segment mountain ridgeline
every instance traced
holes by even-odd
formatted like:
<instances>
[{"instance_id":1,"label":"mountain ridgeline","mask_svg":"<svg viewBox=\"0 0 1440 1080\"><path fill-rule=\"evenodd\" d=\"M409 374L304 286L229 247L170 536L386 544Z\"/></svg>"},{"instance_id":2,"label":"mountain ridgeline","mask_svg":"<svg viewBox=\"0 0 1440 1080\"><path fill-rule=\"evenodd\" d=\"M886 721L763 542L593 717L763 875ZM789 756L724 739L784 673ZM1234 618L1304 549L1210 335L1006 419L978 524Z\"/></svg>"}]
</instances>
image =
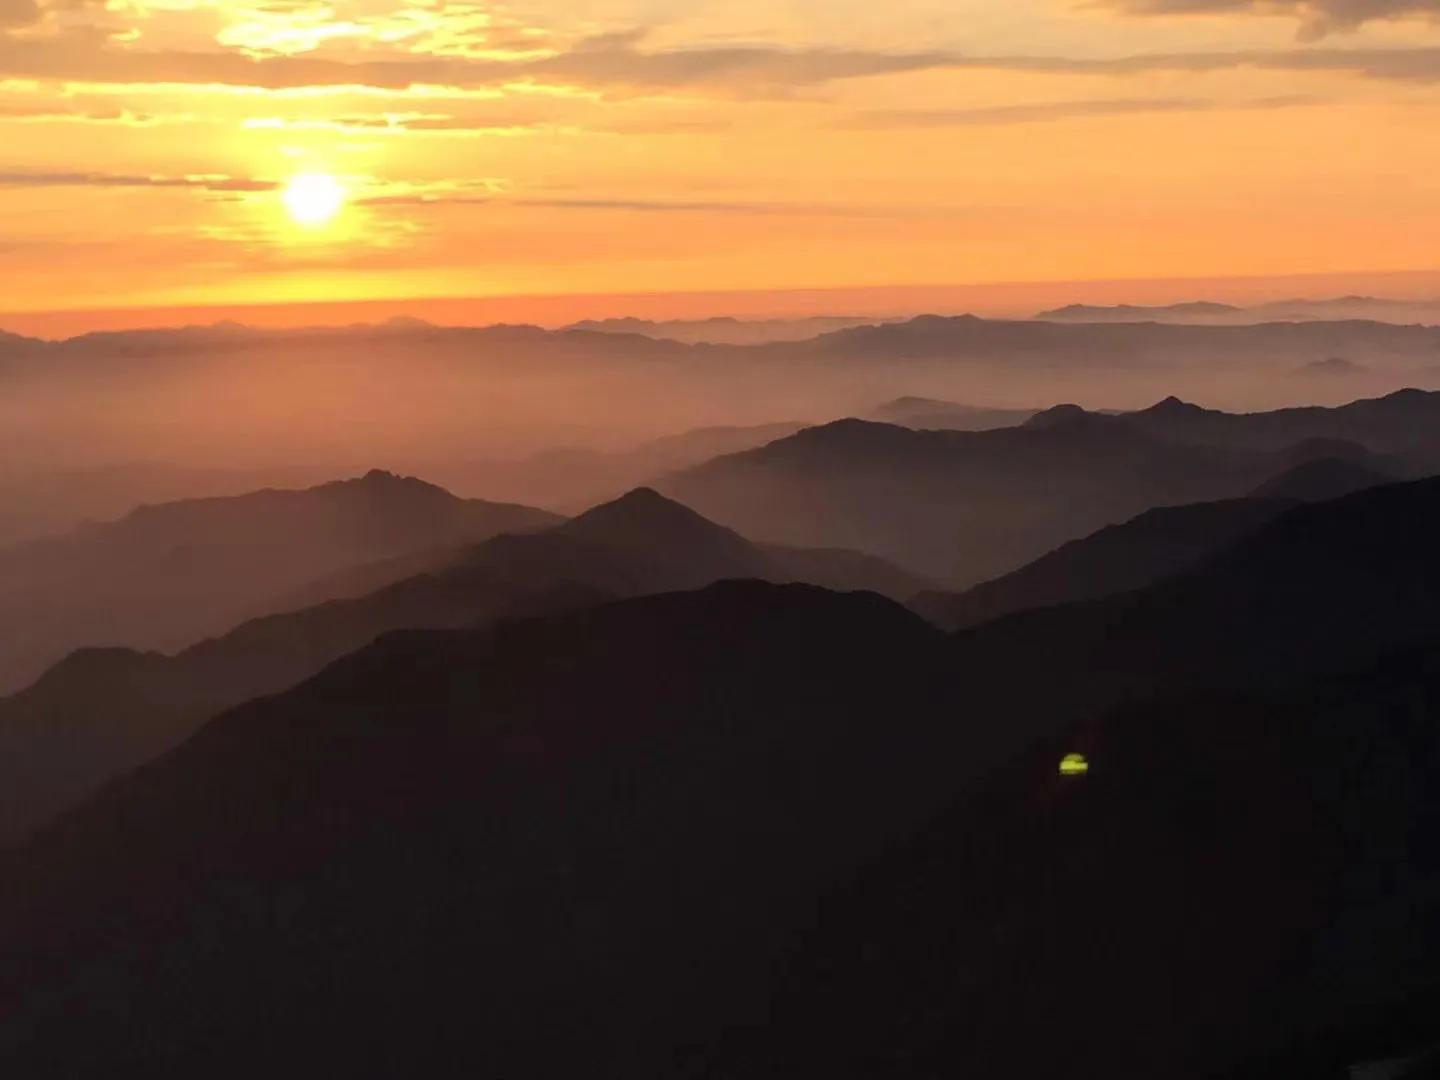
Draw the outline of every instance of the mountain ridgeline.
<instances>
[{"instance_id":1,"label":"mountain ridgeline","mask_svg":"<svg viewBox=\"0 0 1440 1080\"><path fill-rule=\"evenodd\" d=\"M74 648L87 644L168 650L227 629L245 617L274 611L288 593L336 571L401 556L442 558L447 550L503 533L533 530L559 521L555 515L523 506L462 499L420 480L374 471L362 477L298 491L263 491L236 497L192 500L142 507L115 522L87 526L60 537L0 550L0 693L17 689Z\"/></svg>"},{"instance_id":2,"label":"mountain ridgeline","mask_svg":"<svg viewBox=\"0 0 1440 1080\"><path fill-rule=\"evenodd\" d=\"M1440 393L1407 391L1341 408L1294 409L1271 413L1234 414L1200 408L1171 398L1143 411L1110 415L1062 405L1036 414L1017 427L991 431L921 431L855 420L840 421L675 474L660 483L663 491L747 535L801 545L835 545L866 550L953 586L967 587L1017 569L1065 543L1153 508L1243 497L1301 464L1340 456L1363 462L1379 477L1423 476L1440 468Z\"/></svg>"},{"instance_id":3,"label":"mountain ridgeline","mask_svg":"<svg viewBox=\"0 0 1440 1080\"><path fill-rule=\"evenodd\" d=\"M794 430L731 425L685 436L673 456L618 453L659 465L652 480L571 517L456 496L388 473L312 489L163 506L13 554L10 594L83 644L0 704L0 1067L27 1080L291 1075L724 1080L1102 1076L1114 1080L1424 1078L1440 1046L1440 727L1440 395L1411 390L1341 406L1237 414L1168 398L1140 411L974 409L893 383L874 395L867 377L852 385L873 415ZM1290 342L1312 327L1178 326L917 320L742 348L640 338L645 364L732 362L749 348L856 370L872 347L902 366L963 339L1005 351L1090 330L1116 341L1255 330ZM600 338L623 350L634 333L562 334L579 355ZM545 332L511 327L518 356ZM48 571L27 595L22 558ZM402 341L446 330L393 326Z\"/></svg>"},{"instance_id":4,"label":"mountain ridgeline","mask_svg":"<svg viewBox=\"0 0 1440 1080\"><path fill-rule=\"evenodd\" d=\"M474 545L429 554L420 568L393 561L324 583L335 598L252 620L170 655L121 649L82 649L53 668L31 687L0 702L0 844L10 842L119 775L172 746L221 709L287 688L392 629L467 627L515 616L563 610L608 598L692 589L729 578L799 581L840 589L868 589L903 599L924 589L926 583L871 556L839 550L809 550L756 545L645 488L578 517L536 532L502 535ZM377 587L356 595L363 581Z\"/></svg>"},{"instance_id":5,"label":"mountain ridgeline","mask_svg":"<svg viewBox=\"0 0 1440 1080\"><path fill-rule=\"evenodd\" d=\"M1320 1076L1422 1041L1436 991L1433 947L1436 824L1423 809L1439 763L1432 726L1440 626L1440 481L1419 481L1287 508L1186 571L1128 593L1025 613L949 636L879 596L749 580L478 627L390 633L285 693L238 707L4 857L0 906L0 1054L28 1077L83 1076L120 1064L156 1075L242 1076L295 1067L380 1077L402 1066L430 1075L779 1077L806 1074L918 1077L1003 1067L1014 1076L1204 1077L1242 1073ZM709 573L752 562L756 549L646 491L532 539L564 546L683 538ZM1056 775L1056 761L1078 749L1094 764L1082 779ZM1116 1015L1133 1017L1144 1035L1118 1043L1107 1034Z\"/></svg>"}]
</instances>

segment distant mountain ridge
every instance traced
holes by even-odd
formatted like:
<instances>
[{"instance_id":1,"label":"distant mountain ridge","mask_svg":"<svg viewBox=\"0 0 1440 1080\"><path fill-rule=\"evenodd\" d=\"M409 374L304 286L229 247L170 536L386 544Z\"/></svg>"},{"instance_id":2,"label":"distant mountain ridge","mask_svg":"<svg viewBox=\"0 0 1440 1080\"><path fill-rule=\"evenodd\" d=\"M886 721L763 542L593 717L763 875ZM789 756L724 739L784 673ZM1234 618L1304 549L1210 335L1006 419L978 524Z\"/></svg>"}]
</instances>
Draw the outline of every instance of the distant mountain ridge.
<instances>
[{"instance_id":1,"label":"distant mountain ridge","mask_svg":"<svg viewBox=\"0 0 1440 1080\"><path fill-rule=\"evenodd\" d=\"M1354 299L1321 303L1329 317L1297 320L1295 305L1277 304L1238 310L1241 322L1186 322L1173 314L1222 316L1229 306L1202 302L1155 307L1124 305L1113 308L1073 305L1025 319L929 314L890 319L842 316L776 321L775 326L795 327L793 336L709 342L660 337L657 329L668 324L636 319L592 320L552 329L526 324L442 326L411 319L393 319L383 323L293 328L250 327L235 323L135 330L99 331L53 340L10 335L0 339L0 349L13 356L160 353L245 348L272 343L338 343L350 340L403 341L408 338L445 343L532 345L547 343L575 345L612 356L630 354L681 359L696 355L689 345L706 345L709 350L734 348L764 359L781 346L805 346L798 351L861 355L886 347L894 356L932 355L942 350L961 355L980 349L1029 352L1040 349L1094 352L1100 346L1153 349L1234 348L1245 343L1314 361L1350 348L1361 354L1374 349L1419 358L1440 329L1416 319L1394 321L1375 317L1409 311L1405 303ZM683 327L766 327L772 324L722 318L675 323ZM1343 306L1349 303L1376 306L1367 314L1357 314ZM1440 316L1439 302L1422 304L1417 311Z\"/></svg>"},{"instance_id":2,"label":"distant mountain ridge","mask_svg":"<svg viewBox=\"0 0 1440 1080\"><path fill-rule=\"evenodd\" d=\"M1137 412L1106 415L1066 404L1039 412L1018 427L979 432L923 431L852 419L811 428L758 449L726 457L658 480L659 489L750 536L804 546L834 546L868 551L948 584L966 587L1018 568L1066 542L1156 507L1243 497L1284 471L1310 460L1371 451L1383 457L1386 476L1409 478L1440 472L1440 393L1407 390L1337 408L1301 408L1251 414L1229 414L1169 398Z\"/></svg>"},{"instance_id":3,"label":"distant mountain ridge","mask_svg":"<svg viewBox=\"0 0 1440 1080\"><path fill-rule=\"evenodd\" d=\"M1440 300L1404 300L1359 296L1348 296L1317 300L1296 299L1270 302L1247 307L1221 303L1198 301L1152 306L1124 304L1109 306L1074 304L1041 312L1034 317L1038 320L1065 322L1130 322L1149 321L1206 324L1242 325L1285 320L1321 321L1362 320L1397 323L1440 323Z\"/></svg>"},{"instance_id":4,"label":"distant mountain ridge","mask_svg":"<svg viewBox=\"0 0 1440 1080\"><path fill-rule=\"evenodd\" d=\"M421 555L479 541L503 532L536 529L558 522L558 516L519 505L460 499L434 485L376 470L363 477L300 490L266 490L238 496L187 500L141 507L117 521L83 527L65 535L0 551L0 692L16 688L71 650L85 645L175 649L228 628L245 617L265 612L272 601L325 575L400 555Z\"/></svg>"},{"instance_id":5,"label":"distant mountain ridge","mask_svg":"<svg viewBox=\"0 0 1440 1080\"><path fill-rule=\"evenodd\" d=\"M836 315L777 319L743 319L723 316L689 320L667 320L659 321L630 317L584 320L565 326L565 330L618 334L630 334L691 344L715 344L746 345L805 340L831 331L857 326L899 321L894 318Z\"/></svg>"},{"instance_id":6,"label":"distant mountain ridge","mask_svg":"<svg viewBox=\"0 0 1440 1080\"><path fill-rule=\"evenodd\" d=\"M1124 304L1106 307L1082 304L1073 304L1036 314L1035 319L1055 321L1139 321L1172 317L1179 320L1189 317L1198 322L1208 318L1232 317L1244 313L1246 309L1227 304L1201 301L1155 306L1143 306Z\"/></svg>"},{"instance_id":7,"label":"distant mountain ridge","mask_svg":"<svg viewBox=\"0 0 1440 1080\"><path fill-rule=\"evenodd\" d=\"M1109 526L1085 538L1070 541L1020 569L960 593L930 592L916 596L910 606L945 629L966 629L1016 612L1097 599L1145 587L1189 568L1298 504L1296 500L1278 496L1241 499L1152 509L1122 524Z\"/></svg>"},{"instance_id":8,"label":"distant mountain ridge","mask_svg":"<svg viewBox=\"0 0 1440 1080\"><path fill-rule=\"evenodd\" d=\"M1145 360L1163 368L1181 367L1202 357L1214 361L1221 350L1255 355L1257 364L1289 367L1341 353L1363 357L1377 353L1418 366L1440 349L1440 327L1357 320L1317 321L1263 321L1234 325L1120 321L1105 322L983 319L972 315L946 316L927 315L888 325L858 327L825 334L804 345L807 352L853 359L887 357L892 359L963 358L979 361L1035 362L1073 356L1104 366L1119 357Z\"/></svg>"},{"instance_id":9,"label":"distant mountain ridge","mask_svg":"<svg viewBox=\"0 0 1440 1080\"><path fill-rule=\"evenodd\" d=\"M1086 601L1140 589L1188 570L1300 504L1336 499L1397 480L1384 461L1362 453L1349 457L1317 457L1285 469L1242 498L1188 505L1159 507L1061 546L1020 569L960 593L927 592L914 597L909 606L947 629L967 628L1020 611Z\"/></svg>"},{"instance_id":10,"label":"distant mountain ridge","mask_svg":"<svg viewBox=\"0 0 1440 1080\"><path fill-rule=\"evenodd\" d=\"M708 426L650 439L628 450L551 449L522 459L437 462L427 470L457 489L484 491L489 497L513 498L568 514L613 498L664 473L706 461L713 457L752 448L795 433L806 425L800 420L756 425Z\"/></svg>"}]
</instances>

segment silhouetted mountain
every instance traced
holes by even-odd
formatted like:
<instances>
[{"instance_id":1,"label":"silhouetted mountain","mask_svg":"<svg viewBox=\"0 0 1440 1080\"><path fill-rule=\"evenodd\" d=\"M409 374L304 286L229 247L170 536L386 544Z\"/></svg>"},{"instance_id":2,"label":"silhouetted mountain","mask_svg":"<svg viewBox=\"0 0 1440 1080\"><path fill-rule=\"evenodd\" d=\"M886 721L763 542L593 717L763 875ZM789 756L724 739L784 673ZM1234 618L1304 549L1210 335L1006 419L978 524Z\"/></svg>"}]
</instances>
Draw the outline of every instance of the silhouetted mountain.
<instances>
[{"instance_id":1,"label":"silhouetted mountain","mask_svg":"<svg viewBox=\"0 0 1440 1080\"><path fill-rule=\"evenodd\" d=\"M1037 412L1023 422L1021 426L1034 430L1051 429L1064 426L1072 426L1086 422L1095 416L1079 406L1071 403L1062 403ZM1097 418L1097 423L1105 422Z\"/></svg>"},{"instance_id":2,"label":"silhouetted mountain","mask_svg":"<svg viewBox=\"0 0 1440 1080\"><path fill-rule=\"evenodd\" d=\"M287 695L237 709L11 857L0 878L0 999L0 1059L31 1080L125 1070L222 1078L319 1068L330 1075L520 1076L673 1076L685 1045L725 1020L755 1019L775 938L804 917L813 895L942 805L965 728L927 703L942 637L899 607L872 596L736 582L701 592L636 600L541 622L508 623L492 630L390 636ZM93 1008L98 993L124 1010Z\"/></svg>"},{"instance_id":3,"label":"silhouetted mountain","mask_svg":"<svg viewBox=\"0 0 1440 1080\"><path fill-rule=\"evenodd\" d=\"M1368 460L1345 457L1323 457L1304 462L1266 482L1255 490L1254 497L1261 498L1315 502L1339 497L1394 481L1396 477L1382 469L1379 464Z\"/></svg>"},{"instance_id":4,"label":"silhouetted mountain","mask_svg":"<svg viewBox=\"0 0 1440 1080\"><path fill-rule=\"evenodd\" d=\"M0 551L0 622L6 641L0 648L0 692L21 686L69 651L81 646L126 646L143 649L174 649L232 626L242 618L274 610L279 598L329 573L395 556L442 550L505 532L540 528L559 519L528 507L461 499L422 481L375 471L359 479L332 483L302 491L263 491L236 497L203 499L142 507L117 522L83 528L67 536Z\"/></svg>"},{"instance_id":5,"label":"silhouetted mountain","mask_svg":"<svg viewBox=\"0 0 1440 1080\"><path fill-rule=\"evenodd\" d=\"M1338 321L1363 320L1405 324L1416 323L1431 324L1440 323L1440 300L1399 300L1359 296L1348 296L1321 300L1292 299L1245 307L1203 301L1156 306L1119 305L1115 306L1072 305L1040 313L1034 317L1039 320L1067 322L1158 322L1243 325L1274 321Z\"/></svg>"},{"instance_id":6,"label":"silhouetted mountain","mask_svg":"<svg viewBox=\"0 0 1440 1080\"><path fill-rule=\"evenodd\" d=\"M1133 305L1099 306L1075 304L1039 313L1034 317L1038 320L1072 322L1134 322L1153 321L1204 322L1214 320L1232 320L1246 314L1245 309L1226 304L1198 301L1151 307Z\"/></svg>"},{"instance_id":7,"label":"silhouetted mountain","mask_svg":"<svg viewBox=\"0 0 1440 1080\"><path fill-rule=\"evenodd\" d=\"M1364 319L1404 324L1409 323L1434 324L1440 321L1440 301L1429 299L1399 299L1352 295L1326 299L1290 299L1260 305L1253 310L1268 318L1347 320Z\"/></svg>"},{"instance_id":8,"label":"silhouetted mountain","mask_svg":"<svg viewBox=\"0 0 1440 1080\"><path fill-rule=\"evenodd\" d=\"M820 334L850 327L893 321L874 317L841 315L788 319L747 320L730 317L717 317L701 319L656 321L630 317L579 321L566 329L601 333L630 334L689 343L744 345L805 340Z\"/></svg>"},{"instance_id":9,"label":"silhouetted mountain","mask_svg":"<svg viewBox=\"0 0 1440 1080\"><path fill-rule=\"evenodd\" d=\"M642 554L653 565L667 565L666 575L675 574L674 579L653 583L650 591L690 587L725 578L763 577L770 567L763 553L739 534L712 523L690 509L664 497L650 488L639 488L614 501L594 509L556 528L551 535L587 545L621 549Z\"/></svg>"},{"instance_id":10,"label":"silhouetted mountain","mask_svg":"<svg viewBox=\"0 0 1440 1080\"><path fill-rule=\"evenodd\" d=\"M45 343L40 340L0 330L0 359L7 356L32 353L42 349Z\"/></svg>"},{"instance_id":11,"label":"silhouetted mountain","mask_svg":"<svg viewBox=\"0 0 1440 1080\"><path fill-rule=\"evenodd\" d=\"M981 430L1017 426L1033 416L1036 409L1001 409L972 406L927 398L908 396L895 399L876 408L867 418L917 429Z\"/></svg>"},{"instance_id":12,"label":"silhouetted mountain","mask_svg":"<svg viewBox=\"0 0 1440 1080\"><path fill-rule=\"evenodd\" d=\"M1413 644L1440 641L1440 481L1423 481L1293 508L1187 573L1128 594L1018 615L948 638L881 598L740 582L478 630L392 634L286 694L233 711L0 862L0 1058L28 1080L128 1073L226 1078L302 1070L349 1076L810 1076L1074 1075L1199 1080L1258 1065L1288 1077L1377 1048L1372 1020L1433 1014L1437 827L1429 791L1440 777L1435 652L1389 660ZM602 543L651 505L645 496L597 519ZM1056 763L1068 752L1088 755L1090 773L1060 781Z\"/></svg>"},{"instance_id":13,"label":"silhouetted mountain","mask_svg":"<svg viewBox=\"0 0 1440 1080\"><path fill-rule=\"evenodd\" d=\"M1058 714L1083 715L1102 705L1194 688L1285 683L1349 667L1362 668L1388 652L1440 635L1440 614L1429 601L1430 590L1440 583L1440 567L1426 552L1440 533L1440 478L1371 488L1339 499L1293 507L1189 570L1142 589L1087 602L1013 615L967 632L962 667L978 679L993 667L1013 670L1017 657L1045 657L1043 681L1007 688L1013 719L1023 712L1046 719Z\"/></svg>"},{"instance_id":14,"label":"silhouetted mountain","mask_svg":"<svg viewBox=\"0 0 1440 1080\"><path fill-rule=\"evenodd\" d=\"M789 983L766 1025L735 1040L718 1076L754 1079L798 1075L924 1077L947 1075L1178 1077L1346 1076L1345 1065L1427 1045L1439 999L1435 873L1440 827L1430 807L1440 762L1432 715L1440 690L1440 620L1430 603L1440 572L1426 551L1440 538L1440 480L1375 488L1340 500L1294 508L1188 573L1131 594L1015 616L959 636L956 676L976 690L971 709L1037 738L1033 750L826 903L827 921L800 953L776 964ZM1082 753L1089 772L1064 778L1056 768L1067 753ZM1115 1017L1125 1017L1128 1038L1113 1038ZM1331 683L1335 671L1363 674Z\"/></svg>"},{"instance_id":15,"label":"silhouetted mountain","mask_svg":"<svg viewBox=\"0 0 1440 1080\"><path fill-rule=\"evenodd\" d=\"M748 1080L800 1076L913 1078L951 1076L1152 1078L1430 1076L1428 1071L1351 1071L1350 1067L1434 1047L1440 994L1440 904L1435 859L1440 833L1432 798L1440 773L1434 710L1440 699L1440 644L1390 658L1358 676L1269 692L1193 694L1125 709L1041 744L825 902L820 926L800 953L779 966L787 981L765 1025L733 1040L728 1060L711 1074ZM1063 755L1083 752L1088 773L1058 775Z\"/></svg>"},{"instance_id":16,"label":"silhouetted mountain","mask_svg":"<svg viewBox=\"0 0 1440 1080\"><path fill-rule=\"evenodd\" d=\"M1259 413L1235 414L1190 405L1171 398L1145 410L1125 414L1120 419L1132 426L1172 440L1237 449L1276 451L1314 439L1343 440L1356 443L1375 453L1407 455L1424 462L1440 462L1440 393L1408 389L1375 399L1363 400L1339 407L1299 407Z\"/></svg>"},{"instance_id":17,"label":"silhouetted mountain","mask_svg":"<svg viewBox=\"0 0 1440 1080\"><path fill-rule=\"evenodd\" d=\"M560 610L608 598L697 588L722 579L753 578L885 591L898 599L926 586L880 560L850 552L762 548L643 488L546 531L502 535L465 550L431 555L424 573L395 581L418 560L400 559L326 580L331 596L353 594L369 581L384 584L374 592L253 620L171 656L122 650L86 650L60 663L31 688L0 702L0 843L6 843L93 791L98 785L166 750L218 711L251 698L283 690L388 631L404 628L472 627L506 617Z\"/></svg>"},{"instance_id":18,"label":"silhouetted mountain","mask_svg":"<svg viewBox=\"0 0 1440 1080\"><path fill-rule=\"evenodd\" d=\"M960 593L930 592L917 595L909 606L948 630L970 627L1016 612L1089 600L1138 589L1188 569L1296 505L1298 497L1274 496L1151 509L1123 524L1107 527L1087 537L1065 544L1023 568Z\"/></svg>"},{"instance_id":19,"label":"silhouetted mountain","mask_svg":"<svg viewBox=\"0 0 1440 1080\"><path fill-rule=\"evenodd\" d=\"M1178 573L1251 532L1298 503L1330 500L1397 480L1386 460L1369 454L1362 446L1337 440L1315 440L1295 446L1289 455L1300 461L1258 486L1246 498L1152 509L1128 521L1065 544L1016 571L961 592L928 592L916 596L909 606L943 627L954 629L968 627L1018 611L1082 601L1133 590ZM1154 408L1183 416L1198 409L1174 398ZM1037 415L1034 421L1055 423L1053 411Z\"/></svg>"},{"instance_id":20,"label":"silhouetted mountain","mask_svg":"<svg viewBox=\"0 0 1440 1080\"><path fill-rule=\"evenodd\" d=\"M832 357L898 360L949 359L1009 367L1042 365L1053 369L1069 364L1082 364L1091 369L1135 368L1142 365L1165 371L1222 363L1226 356L1246 358L1252 366L1292 369L1299 364L1339 354L1362 360L1377 357L1419 365L1432 360L1440 346L1440 328L1361 321L1319 322L1262 322L1251 325L1205 325L1140 322L1102 323L986 320L970 315L950 317L928 315L889 325L859 327L822 335L801 350Z\"/></svg>"},{"instance_id":21,"label":"silhouetted mountain","mask_svg":"<svg viewBox=\"0 0 1440 1080\"><path fill-rule=\"evenodd\" d=\"M981 432L919 431L850 419L808 430L759 449L721 459L658 481L663 490L749 536L804 546L831 545L870 551L939 580L964 586L1014 569L1071 540L1159 505L1193 503L1246 493L1291 462L1276 455L1176 444L1159 434L1164 425L1127 424L1124 419L1064 405L1035 415L1018 428Z\"/></svg>"},{"instance_id":22,"label":"silhouetted mountain","mask_svg":"<svg viewBox=\"0 0 1440 1080\"><path fill-rule=\"evenodd\" d=\"M716 426L745 427L787 418L815 422L869 409L902 393L949 401L1082 402L1128 408L1171 392L1244 408L1294 400L1296 367L1340 355L1370 370L1355 380L1310 380L1311 395L1378 394L1413 381L1440 356L1440 329L1366 322L1284 323L1234 327L1064 323L928 317L892 324L855 327L803 341L742 345L692 345L640 336L520 326L464 327L393 325L286 330L210 328L122 332L47 343L6 359L6 393L0 402L1 472L102 467L134 460L215 464L252 472L300 461L338 476L352 471L360 443L365 457L386 460L466 494L546 505L567 512L653 479L662 469L616 476L584 455L627 448L671 431ZM571 446L580 457L530 461L536 454ZM406 373L406 398L396 401L393 380L398 369ZM585 467L603 484L585 483Z\"/></svg>"},{"instance_id":23,"label":"silhouetted mountain","mask_svg":"<svg viewBox=\"0 0 1440 1080\"><path fill-rule=\"evenodd\" d=\"M102 467L79 468L29 467L0 472L0 559L5 549L22 543L59 536L82 525L119 519L141 505L246 494L265 488L295 488L315 486L328 481L334 474L310 465L230 469L124 462Z\"/></svg>"}]
</instances>

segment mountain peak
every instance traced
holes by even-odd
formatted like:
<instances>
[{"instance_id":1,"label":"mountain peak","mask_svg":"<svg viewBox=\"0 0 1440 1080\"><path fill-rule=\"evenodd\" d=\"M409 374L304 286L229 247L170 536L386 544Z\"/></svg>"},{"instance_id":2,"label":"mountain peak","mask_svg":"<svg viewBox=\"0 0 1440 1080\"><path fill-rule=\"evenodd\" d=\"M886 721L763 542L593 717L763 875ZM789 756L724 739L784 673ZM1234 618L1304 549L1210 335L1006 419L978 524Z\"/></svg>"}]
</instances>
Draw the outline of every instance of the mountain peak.
<instances>
[{"instance_id":1,"label":"mountain peak","mask_svg":"<svg viewBox=\"0 0 1440 1080\"><path fill-rule=\"evenodd\" d=\"M1197 415L1207 411L1203 407L1184 401L1176 396L1170 395L1148 408L1140 411L1148 415L1155 416L1166 416Z\"/></svg>"},{"instance_id":2,"label":"mountain peak","mask_svg":"<svg viewBox=\"0 0 1440 1080\"><path fill-rule=\"evenodd\" d=\"M736 544L747 544L740 536L647 486L632 490L616 499L593 508L557 528L562 534L589 540L630 544L638 542L686 542L701 536L731 538Z\"/></svg>"},{"instance_id":3,"label":"mountain peak","mask_svg":"<svg viewBox=\"0 0 1440 1080\"><path fill-rule=\"evenodd\" d=\"M744 537L648 487L641 487L605 504L596 507L544 534L588 546L626 552L628 557L643 557L659 591L692 588L722 579L769 577L775 569L768 556Z\"/></svg>"},{"instance_id":4,"label":"mountain peak","mask_svg":"<svg viewBox=\"0 0 1440 1080\"><path fill-rule=\"evenodd\" d=\"M334 481L309 490L323 492L342 499L357 498L364 500L414 499L450 502L461 500L447 490L415 476L405 475L378 468L373 468L361 476L345 480Z\"/></svg>"},{"instance_id":5,"label":"mountain peak","mask_svg":"<svg viewBox=\"0 0 1440 1080\"><path fill-rule=\"evenodd\" d=\"M1077 404L1065 403L1053 406L1036 414L1024 422L1023 427L1038 430L1073 424L1088 419L1093 415Z\"/></svg>"}]
</instances>

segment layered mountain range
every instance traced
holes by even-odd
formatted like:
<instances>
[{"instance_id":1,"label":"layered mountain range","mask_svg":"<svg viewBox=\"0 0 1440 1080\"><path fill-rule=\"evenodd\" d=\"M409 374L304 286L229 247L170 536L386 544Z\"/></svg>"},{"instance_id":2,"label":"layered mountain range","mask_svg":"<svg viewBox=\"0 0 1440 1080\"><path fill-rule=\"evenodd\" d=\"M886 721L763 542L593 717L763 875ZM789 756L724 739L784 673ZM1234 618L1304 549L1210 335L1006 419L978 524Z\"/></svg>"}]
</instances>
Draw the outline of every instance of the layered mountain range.
<instances>
[{"instance_id":1,"label":"layered mountain range","mask_svg":"<svg viewBox=\"0 0 1440 1080\"><path fill-rule=\"evenodd\" d=\"M941 399L892 402L892 423L847 419L779 437L680 469L568 519L518 506L464 500L423 482L381 473L312 489L159 506L21 552L8 580L16 596L31 575L56 598L91 593L67 625L78 638L113 626L169 635L164 645L89 640L0 704L0 1064L26 1079L288 1075L755 1080L796 1077L1103 1076L1121 1080L1428 1075L1440 1005L1440 819L1434 814L1440 707L1440 395L1409 391L1339 407L1232 414L1169 398L1139 412L1042 409L1005 428Z\"/></svg>"},{"instance_id":2,"label":"layered mountain range","mask_svg":"<svg viewBox=\"0 0 1440 1080\"><path fill-rule=\"evenodd\" d=\"M29 1077L84 1075L104 1066L223 1077L302 1067L379 1077L402 1065L433 1075L834 1075L916 1077L1003 1067L1011 1075L1207 1076L1240 1072L1314 1076L1423 1042L1433 981L1434 843L1425 793L1438 765L1432 726L1440 488L1426 480L1293 507L1186 571L1134 592L1025 614L949 636L876 595L742 581L475 628L389 634L289 692L237 708L7 856L0 891L0 1051ZM655 497L644 494L597 519L623 534ZM1091 763L1081 779L1056 773L1056 762L1078 751ZM708 530L709 558L751 557ZM1113 1017L1132 1017L1138 1035L1116 1042Z\"/></svg>"}]
</instances>

